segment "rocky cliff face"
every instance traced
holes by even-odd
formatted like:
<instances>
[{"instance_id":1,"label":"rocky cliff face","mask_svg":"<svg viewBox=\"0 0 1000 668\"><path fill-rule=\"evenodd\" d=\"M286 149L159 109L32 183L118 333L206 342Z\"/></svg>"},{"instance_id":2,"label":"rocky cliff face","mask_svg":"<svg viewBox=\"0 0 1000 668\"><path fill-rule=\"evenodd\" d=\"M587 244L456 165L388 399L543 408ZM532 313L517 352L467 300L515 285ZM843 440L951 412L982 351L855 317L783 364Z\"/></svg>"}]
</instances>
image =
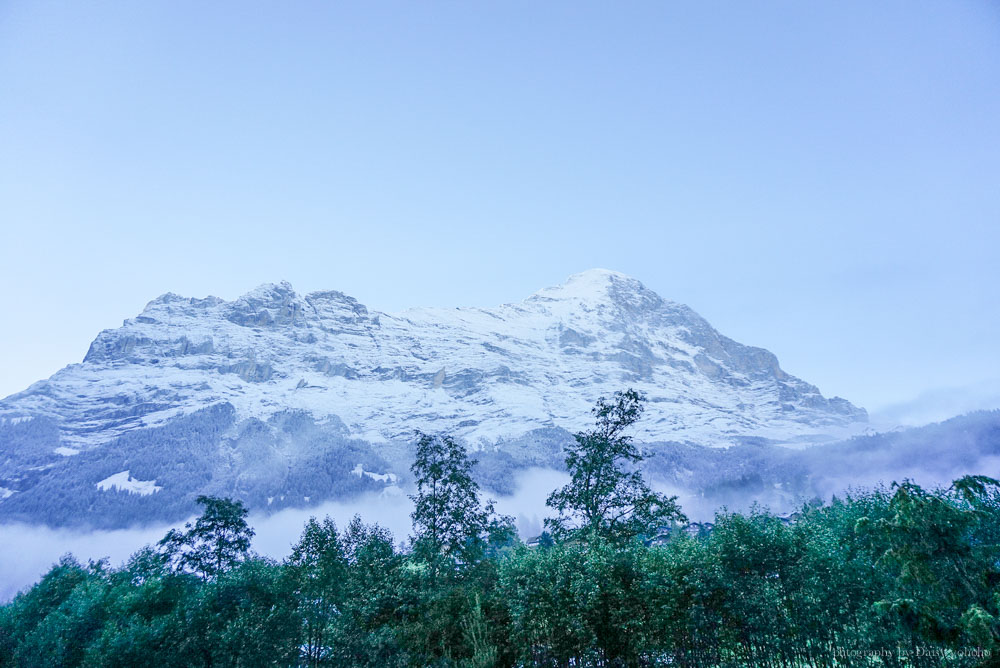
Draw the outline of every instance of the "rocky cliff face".
<instances>
[{"instance_id":1,"label":"rocky cliff face","mask_svg":"<svg viewBox=\"0 0 1000 668\"><path fill-rule=\"evenodd\" d=\"M113 450L125 457L92 474L130 472L136 480L161 480L163 473L139 470L127 450L181 424L201 424L209 407L216 425L198 437L200 476L225 491L253 488L260 498L279 499L290 483L268 467L287 473L299 463L324 456L349 441L365 472L378 466L401 475L406 468L403 445L416 430L450 433L465 440L471 448L518 463L553 457L536 435L571 432L587 426L595 399L629 386L646 392L650 404L636 438L649 443L668 441L720 447L759 438L783 442L819 438L866 419L866 413L843 399L822 397L817 388L782 371L773 353L728 340L688 307L665 300L632 278L613 272L592 269L518 303L492 308L420 308L393 314L375 312L342 293L330 291L299 295L286 283L263 286L234 301L161 296L118 329L101 332L82 361L0 402L0 442L11 457L0 470L0 487L10 491L0 510L21 506L36 481L57 479L72 461L105 462ZM34 419L45 436L24 437L25 423ZM164 489L143 499L170 494ZM376 479L354 475L361 483Z\"/></svg>"}]
</instances>

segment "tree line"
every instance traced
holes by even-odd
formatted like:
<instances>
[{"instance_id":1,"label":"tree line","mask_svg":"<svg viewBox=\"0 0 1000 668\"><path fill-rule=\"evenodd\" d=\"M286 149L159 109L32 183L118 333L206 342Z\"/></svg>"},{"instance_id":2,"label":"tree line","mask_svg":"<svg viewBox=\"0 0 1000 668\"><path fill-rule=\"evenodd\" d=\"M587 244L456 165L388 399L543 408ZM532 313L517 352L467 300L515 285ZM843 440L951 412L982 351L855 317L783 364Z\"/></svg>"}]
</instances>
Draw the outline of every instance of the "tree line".
<instances>
[{"instance_id":1,"label":"tree line","mask_svg":"<svg viewBox=\"0 0 1000 668\"><path fill-rule=\"evenodd\" d=\"M631 389L596 404L594 429L577 434L565 457L570 482L550 495L546 532L529 547L518 539L512 523L481 498L465 448L447 436L420 435L416 445L413 533L402 546L383 528L355 519L342 529L329 519L310 519L288 557L279 562L253 554L246 506L232 499L200 497L201 517L134 554L122 567L64 557L40 581L0 609L0 666L426 666L479 668L517 666L573 667L714 666L996 666L1000 647L1000 482L984 476L966 476L947 488L928 490L908 481L805 507L791 524L761 508L743 514L720 511L711 531L691 532L675 498L654 492L640 475L644 453L626 433L642 414L643 398Z\"/></svg>"}]
</instances>

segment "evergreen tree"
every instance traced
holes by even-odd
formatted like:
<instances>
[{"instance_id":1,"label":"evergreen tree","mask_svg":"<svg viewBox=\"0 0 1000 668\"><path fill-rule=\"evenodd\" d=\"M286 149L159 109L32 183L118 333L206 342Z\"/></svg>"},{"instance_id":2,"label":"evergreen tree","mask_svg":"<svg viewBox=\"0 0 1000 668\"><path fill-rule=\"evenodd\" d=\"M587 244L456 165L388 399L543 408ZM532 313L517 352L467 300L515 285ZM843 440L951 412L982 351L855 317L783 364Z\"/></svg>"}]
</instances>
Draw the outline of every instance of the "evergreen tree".
<instances>
[{"instance_id":1,"label":"evergreen tree","mask_svg":"<svg viewBox=\"0 0 1000 668\"><path fill-rule=\"evenodd\" d=\"M640 418L645 398L633 389L615 393L611 403L600 397L593 412L596 418L596 429L575 434L575 443L568 446L565 461L571 480L567 485L551 494L545 502L559 513L558 517L546 519L546 528L558 539L580 537L586 540L603 539L620 543L638 536L649 535L661 526L687 521L676 503L676 497L667 497L650 490L637 467L646 458L625 432Z\"/></svg>"}]
</instances>

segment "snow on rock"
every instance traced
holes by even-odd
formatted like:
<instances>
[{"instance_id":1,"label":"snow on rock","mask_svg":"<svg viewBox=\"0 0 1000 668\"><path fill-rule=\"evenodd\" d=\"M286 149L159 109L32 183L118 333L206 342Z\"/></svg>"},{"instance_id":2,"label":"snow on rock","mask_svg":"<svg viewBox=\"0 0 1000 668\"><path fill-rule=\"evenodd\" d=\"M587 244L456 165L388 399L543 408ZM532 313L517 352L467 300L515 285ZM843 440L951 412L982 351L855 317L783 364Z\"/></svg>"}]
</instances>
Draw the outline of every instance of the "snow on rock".
<instances>
[{"instance_id":1,"label":"snow on rock","mask_svg":"<svg viewBox=\"0 0 1000 668\"><path fill-rule=\"evenodd\" d=\"M635 279L616 272L598 269L576 274L559 286L542 289L521 302L490 308L416 308L393 314L373 311L341 292L329 291L298 295L288 283L266 284L233 301L163 294L120 328L99 333L81 364L74 364L0 402L0 418L11 422L39 415L59 424L61 447L89 450L137 428L157 427L209 405L231 403L240 419L265 419L285 409L303 411L322 421L336 415L353 437L376 444L410 439L415 431L452 434L475 448L517 438L537 429L561 428L574 432L591 424L590 409L597 398L630 386L647 394L650 403L635 437L645 442L672 441L726 447L747 436L792 441L842 435L843 428L867 421L866 413L842 398L824 398L817 388L784 372L771 352L740 344L722 335L689 307L664 299Z\"/></svg>"},{"instance_id":2,"label":"snow on rock","mask_svg":"<svg viewBox=\"0 0 1000 668\"><path fill-rule=\"evenodd\" d=\"M16 425L28 422L33 418L30 416L25 416L11 415L13 416L0 417L0 426L7 425Z\"/></svg>"},{"instance_id":3,"label":"snow on rock","mask_svg":"<svg viewBox=\"0 0 1000 668\"><path fill-rule=\"evenodd\" d=\"M112 475L96 483L97 489L101 491L121 491L146 496L160 491L164 488L155 484L155 480L147 481L139 480L131 477L129 469Z\"/></svg>"},{"instance_id":4,"label":"snow on rock","mask_svg":"<svg viewBox=\"0 0 1000 668\"><path fill-rule=\"evenodd\" d=\"M350 472L359 477L367 477L380 482L395 484L398 480L398 476L393 473L389 473L379 474L372 472L365 471L360 463Z\"/></svg>"},{"instance_id":5,"label":"snow on rock","mask_svg":"<svg viewBox=\"0 0 1000 668\"><path fill-rule=\"evenodd\" d=\"M0 506L0 519L36 516L55 523L85 522L116 526L123 522L178 519L193 494L236 489L254 505L274 510L351 493L353 475L381 482L387 495L402 493L396 471L407 470L415 431L454 436L486 463L481 472L496 482L518 466L559 466L561 445L575 432L592 426L594 401L630 387L647 394L647 409L633 435L654 450L667 442L723 448L745 442L775 442L802 447L847 436L867 419L865 411L840 398L825 398L817 388L784 372L772 352L727 339L689 307L666 300L633 278L608 270L589 270L517 302L489 308L415 308L396 313L377 312L338 291L297 294L289 283L265 284L235 300L187 298L168 293L150 302L139 315L97 335L83 360L0 401L0 443L11 444L0 467L0 486L19 490ZM110 504L92 504L80 490L114 470L122 471L97 483L97 489L158 496L156 509L133 498L127 511ZM304 475L311 468L341 461L362 461L352 472L338 467L327 480ZM187 487L194 465L212 473L210 481ZM141 460L146 481L133 479L128 468ZM70 503L56 498L52 489L76 490Z\"/></svg>"}]
</instances>

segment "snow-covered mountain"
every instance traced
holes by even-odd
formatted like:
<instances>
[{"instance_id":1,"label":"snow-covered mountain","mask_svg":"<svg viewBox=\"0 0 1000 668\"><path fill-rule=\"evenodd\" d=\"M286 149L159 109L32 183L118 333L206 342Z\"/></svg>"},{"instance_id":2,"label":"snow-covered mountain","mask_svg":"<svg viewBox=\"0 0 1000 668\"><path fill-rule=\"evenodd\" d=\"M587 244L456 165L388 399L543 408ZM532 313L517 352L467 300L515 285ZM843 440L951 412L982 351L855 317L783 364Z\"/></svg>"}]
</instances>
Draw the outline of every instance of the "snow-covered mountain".
<instances>
[{"instance_id":1,"label":"snow-covered mountain","mask_svg":"<svg viewBox=\"0 0 1000 668\"><path fill-rule=\"evenodd\" d=\"M598 397L629 386L645 392L650 402L636 438L647 443L670 442L722 447L753 439L780 442L821 440L867 418L865 411L840 398L825 399L815 387L782 371L773 353L726 339L690 308L662 298L631 277L605 270L590 270L517 303L491 308L419 308L393 314L371 311L351 297L332 291L299 295L286 283L264 285L234 301L163 294L120 328L99 333L81 364L74 364L0 402L0 447L6 456L0 470L0 515L58 522L68 521L50 495L86 505L76 511L108 524L107 515L127 517L139 508L185 507L198 491L244 495L252 504L301 503L361 489L383 489L407 473L406 448L415 430L454 434L478 451L494 479L513 467L558 461L559 442L591 422L589 411ZM299 478L327 477L314 484Z\"/></svg>"}]
</instances>

